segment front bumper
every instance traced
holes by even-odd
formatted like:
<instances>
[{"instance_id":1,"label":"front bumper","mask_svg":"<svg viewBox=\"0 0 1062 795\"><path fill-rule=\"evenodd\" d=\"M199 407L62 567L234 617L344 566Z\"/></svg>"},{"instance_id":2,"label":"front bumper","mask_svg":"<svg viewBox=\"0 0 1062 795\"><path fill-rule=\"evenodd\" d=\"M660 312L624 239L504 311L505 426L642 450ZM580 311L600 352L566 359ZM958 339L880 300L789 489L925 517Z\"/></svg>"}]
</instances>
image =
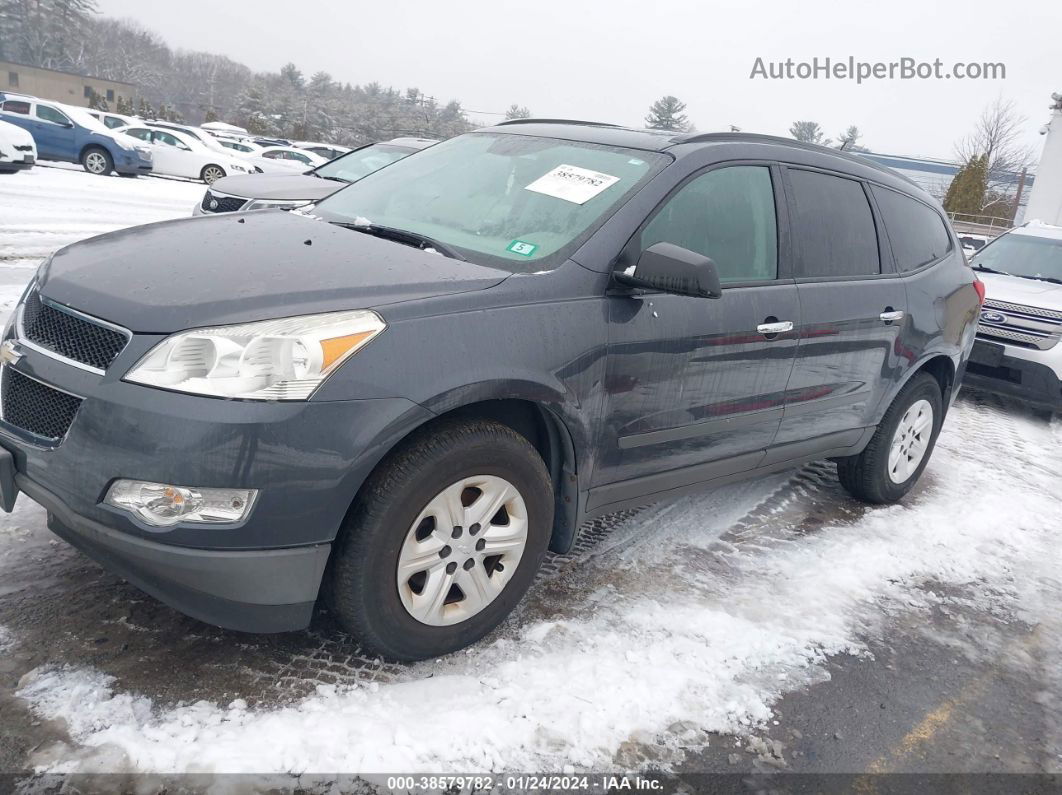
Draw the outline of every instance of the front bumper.
<instances>
[{"instance_id":1,"label":"front bumper","mask_svg":"<svg viewBox=\"0 0 1062 795\"><path fill-rule=\"evenodd\" d=\"M967 365L963 383L972 387L1003 394L1053 410L1062 410L1062 381L1051 367L1043 363L1008 355L1008 346L1001 346L1005 350L1001 356L982 356L979 361L977 347Z\"/></svg>"},{"instance_id":2,"label":"front bumper","mask_svg":"<svg viewBox=\"0 0 1062 795\"><path fill-rule=\"evenodd\" d=\"M56 496L21 474L14 479L19 488L48 511L48 527L57 535L117 575L180 612L213 625L248 632L280 632L305 628L310 621L330 550L330 544L271 550L220 551L182 548L133 537L75 513Z\"/></svg>"},{"instance_id":3,"label":"front bumper","mask_svg":"<svg viewBox=\"0 0 1062 795\"><path fill-rule=\"evenodd\" d=\"M415 403L399 398L339 401L267 402L226 400L175 393L122 382L120 377L161 337L136 334L104 375L86 371L24 346L20 360L2 367L83 399L63 439L50 443L0 419L0 446L11 453L18 489L48 509L50 529L103 565L173 607L212 624L249 631L278 631L304 627L309 619L331 545L362 482L395 441L433 415ZM241 524L209 525L187 523L165 528L147 526L126 512L101 504L112 482L121 477L197 487L255 488L260 492L252 512Z\"/></svg>"}]
</instances>

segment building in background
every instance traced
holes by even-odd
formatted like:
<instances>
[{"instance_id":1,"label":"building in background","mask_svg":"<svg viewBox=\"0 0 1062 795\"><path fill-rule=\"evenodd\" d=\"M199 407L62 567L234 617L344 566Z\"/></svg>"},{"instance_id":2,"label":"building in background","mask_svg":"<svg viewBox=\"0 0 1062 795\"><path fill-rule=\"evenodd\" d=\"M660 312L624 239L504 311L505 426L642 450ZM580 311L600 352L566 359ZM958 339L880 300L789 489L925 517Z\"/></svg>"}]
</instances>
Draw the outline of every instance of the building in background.
<instances>
[{"instance_id":1,"label":"building in background","mask_svg":"<svg viewBox=\"0 0 1062 795\"><path fill-rule=\"evenodd\" d=\"M112 111L120 98L132 103L137 87L132 84L68 72L28 66L0 60L0 90L26 94L67 104L88 107L94 94L105 100Z\"/></svg>"},{"instance_id":2,"label":"building in background","mask_svg":"<svg viewBox=\"0 0 1062 795\"><path fill-rule=\"evenodd\" d=\"M869 152L859 152L861 156L871 160L876 163L894 170L916 183L932 196L942 202L953 179L960 169L960 164L956 161L885 154ZM1021 198L1014 221L1016 225L1021 224L1025 215L1030 195L1030 188L1035 182L1034 174L1030 171L1026 174ZM1022 176L1015 173L1000 181L999 186L1012 198L1016 193ZM1062 140L1062 124L1058 137Z\"/></svg>"},{"instance_id":3,"label":"building in background","mask_svg":"<svg viewBox=\"0 0 1062 795\"><path fill-rule=\"evenodd\" d=\"M1045 136L1044 147L1037 169L1040 177L1030 194L1027 215L1029 219L1036 219L1052 225L1062 225L1062 94L1056 93L1052 95L1051 118L1041 131Z\"/></svg>"}]
</instances>

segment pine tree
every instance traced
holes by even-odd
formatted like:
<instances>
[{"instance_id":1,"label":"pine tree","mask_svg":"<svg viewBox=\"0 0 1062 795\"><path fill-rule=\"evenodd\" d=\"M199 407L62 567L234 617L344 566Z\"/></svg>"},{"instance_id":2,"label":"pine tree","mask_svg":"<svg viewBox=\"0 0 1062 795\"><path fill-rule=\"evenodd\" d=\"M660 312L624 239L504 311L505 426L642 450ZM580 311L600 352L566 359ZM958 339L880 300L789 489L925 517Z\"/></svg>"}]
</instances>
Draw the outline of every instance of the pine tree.
<instances>
[{"instance_id":1,"label":"pine tree","mask_svg":"<svg viewBox=\"0 0 1062 795\"><path fill-rule=\"evenodd\" d=\"M838 136L838 144L837 148L843 151L855 151L859 149L858 145L858 140L862 137L858 127L854 125L850 125L842 134Z\"/></svg>"},{"instance_id":2,"label":"pine tree","mask_svg":"<svg viewBox=\"0 0 1062 795\"><path fill-rule=\"evenodd\" d=\"M979 216L983 214L988 182L988 156L982 154L970 158L959 170L948 187L943 204L946 211L954 216L958 215Z\"/></svg>"},{"instance_id":3,"label":"pine tree","mask_svg":"<svg viewBox=\"0 0 1062 795\"><path fill-rule=\"evenodd\" d=\"M686 105L674 96L667 95L653 103L650 108L649 113L645 118L646 127L654 129L685 132L691 127L688 118L685 114Z\"/></svg>"},{"instance_id":4,"label":"pine tree","mask_svg":"<svg viewBox=\"0 0 1062 795\"><path fill-rule=\"evenodd\" d=\"M811 121L795 121L789 131L791 136L798 141L826 146L831 144L830 139L825 139L823 130L817 122Z\"/></svg>"},{"instance_id":5,"label":"pine tree","mask_svg":"<svg viewBox=\"0 0 1062 795\"><path fill-rule=\"evenodd\" d=\"M508 109L505 114L505 120L526 119L531 117L531 114L529 110L526 106L520 106L514 103Z\"/></svg>"}]
</instances>

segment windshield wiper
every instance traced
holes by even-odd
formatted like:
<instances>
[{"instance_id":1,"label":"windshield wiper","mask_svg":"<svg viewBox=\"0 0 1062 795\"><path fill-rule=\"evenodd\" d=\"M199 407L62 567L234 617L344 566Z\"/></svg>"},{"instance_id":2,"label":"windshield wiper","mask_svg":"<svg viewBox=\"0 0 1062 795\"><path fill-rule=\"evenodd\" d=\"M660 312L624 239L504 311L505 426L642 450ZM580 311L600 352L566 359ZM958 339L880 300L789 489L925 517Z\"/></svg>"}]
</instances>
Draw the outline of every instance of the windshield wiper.
<instances>
[{"instance_id":1,"label":"windshield wiper","mask_svg":"<svg viewBox=\"0 0 1062 795\"><path fill-rule=\"evenodd\" d=\"M349 181L337 176L326 176L319 173L315 171L312 171L313 176L321 179L339 182L346 184L350 184Z\"/></svg>"},{"instance_id":2,"label":"windshield wiper","mask_svg":"<svg viewBox=\"0 0 1062 795\"><path fill-rule=\"evenodd\" d=\"M989 273L999 274L1004 275L1012 275L1006 272L997 270L980 264L972 263L971 266L973 269L983 271Z\"/></svg>"},{"instance_id":3,"label":"windshield wiper","mask_svg":"<svg viewBox=\"0 0 1062 795\"><path fill-rule=\"evenodd\" d=\"M451 246L434 239L417 233L375 224L362 224L350 222L330 221L334 225L411 246L423 250L433 250L445 256L462 261L468 261Z\"/></svg>"},{"instance_id":4,"label":"windshield wiper","mask_svg":"<svg viewBox=\"0 0 1062 795\"><path fill-rule=\"evenodd\" d=\"M1008 274L1027 279L1047 282L1057 284L1062 284L1062 279L1056 277L1042 276L1037 276L1018 274Z\"/></svg>"}]
</instances>

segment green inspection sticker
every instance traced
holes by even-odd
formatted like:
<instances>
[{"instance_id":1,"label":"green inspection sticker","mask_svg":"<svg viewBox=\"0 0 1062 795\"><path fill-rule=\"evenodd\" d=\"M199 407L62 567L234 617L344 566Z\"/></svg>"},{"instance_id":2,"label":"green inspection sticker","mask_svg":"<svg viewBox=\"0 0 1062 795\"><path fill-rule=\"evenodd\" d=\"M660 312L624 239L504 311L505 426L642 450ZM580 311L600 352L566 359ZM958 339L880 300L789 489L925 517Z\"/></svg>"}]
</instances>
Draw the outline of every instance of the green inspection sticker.
<instances>
[{"instance_id":1,"label":"green inspection sticker","mask_svg":"<svg viewBox=\"0 0 1062 795\"><path fill-rule=\"evenodd\" d=\"M532 256L539 246L535 244L519 240L513 240L507 248L507 251L526 257Z\"/></svg>"}]
</instances>

